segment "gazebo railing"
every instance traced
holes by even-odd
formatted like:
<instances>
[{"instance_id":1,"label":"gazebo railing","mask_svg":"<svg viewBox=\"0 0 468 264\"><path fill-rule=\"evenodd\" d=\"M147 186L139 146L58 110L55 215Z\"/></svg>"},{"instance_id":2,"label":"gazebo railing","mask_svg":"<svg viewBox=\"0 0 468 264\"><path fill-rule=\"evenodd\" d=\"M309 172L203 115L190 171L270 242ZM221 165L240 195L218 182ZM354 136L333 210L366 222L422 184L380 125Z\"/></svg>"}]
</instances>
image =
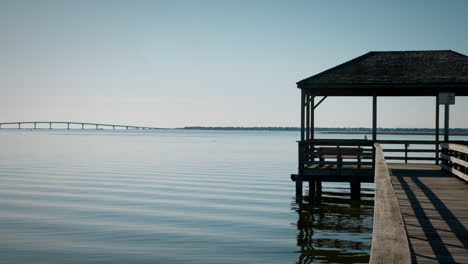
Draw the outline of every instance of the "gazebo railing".
<instances>
[{"instance_id":1,"label":"gazebo railing","mask_svg":"<svg viewBox=\"0 0 468 264\"><path fill-rule=\"evenodd\" d=\"M348 167L363 168L370 166L374 167L374 158L375 151L372 140L332 139L315 139L311 140L298 141L299 173L303 173L305 169L336 168ZM435 141L427 140L377 140L382 147L387 161L410 163L410 162L423 163L433 163L438 164L442 160L442 167L445 166L448 171L455 170L466 175L462 177L468 179L467 173L468 163L466 159L468 155L468 147L465 141L451 141L448 143L440 143L440 147L436 148Z\"/></svg>"},{"instance_id":2,"label":"gazebo railing","mask_svg":"<svg viewBox=\"0 0 468 264\"><path fill-rule=\"evenodd\" d=\"M364 166L374 166L374 151L373 142L369 140L357 140L335 139L315 139L313 140L298 141L299 159L299 173L303 172L304 169L315 167L323 167L336 168L338 169L345 166L352 166L358 168L358 169Z\"/></svg>"},{"instance_id":3,"label":"gazebo railing","mask_svg":"<svg viewBox=\"0 0 468 264\"><path fill-rule=\"evenodd\" d=\"M435 141L429 140L378 140L378 143L382 145L383 150L385 154L385 159L390 162L394 161L407 163L414 162L424 163L429 162L433 163L438 164L441 159L440 154L441 153L440 146L437 149ZM452 143L460 143L464 141L449 141Z\"/></svg>"},{"instance_id":4,"label":"gazebo railing","mask_svg":"<svg viewBox=\"0 0 468 264\"><path fill-rule=\"evenodd\" d=\"M382 145L385 156L385 160L390 161L400 161L406 163L415 161L422 162L433 162L437 165L439 160L438 156L439 152L436 148L435 141L429 140L379 140L378 142Z\"/></svg>"}]
</instances>

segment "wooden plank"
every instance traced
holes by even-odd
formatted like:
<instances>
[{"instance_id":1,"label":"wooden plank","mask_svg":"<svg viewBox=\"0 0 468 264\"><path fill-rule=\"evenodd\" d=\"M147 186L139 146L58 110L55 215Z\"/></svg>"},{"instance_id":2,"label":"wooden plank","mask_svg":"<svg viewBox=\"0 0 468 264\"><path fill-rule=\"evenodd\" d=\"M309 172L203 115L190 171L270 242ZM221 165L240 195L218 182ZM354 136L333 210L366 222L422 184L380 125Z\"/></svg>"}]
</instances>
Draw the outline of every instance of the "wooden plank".
<instances>
[{"instance_id":1,"label":"wooden plank","mask_svg":"<svg viewBox=\"0 0 468 264\"><path fill-rule=\"evenodd\" d=\"M434 157L412 157L396 156L385 156L385 159L388 160L433 160L436 158Z\"/></svg>"},{"instance_id":2,"label":"wooden plank","mask_svg":"<svg viewBox=\"0 0 468 264\"><path fill-rule=\"evenodd\" d=\"M404 151L410 152L414 152L429 153L433 153L434 151L434 149L407 149L409 150L401 149L383 149L384 153L387 152L406 152Z\"/></svg>"},{"instance_id":3,"label":"wooden plank","mask_svg":"<svg viewBox=\"0 0 468 264\"><path fill-rule=\"evenodd\" d=\"M372 142L368 140L350 139L316 139L308 141L303 141L304 144L313 142L316 145L329 145L334 146L338 145L349 146L372 146Z\"/></svg>"},{"instance_id":4,"label":"wooden plank","mask_svg":"<svg viewBox=\"0 0 468 264\"><path fill-rule=\"evenodd\" d=\"M370 172L366 175L359 174L349 175L311 175L305 174L301 176L302 182L310 181L327 182L350 182L352 177L358 177L359 182L364 183L373 183L374 179ZM292 181L296 181L298 174L293 174L292 173L291 178Z\"/></svg>"},{"instance_id":5,"label":"wooden plank","mask_svg":"<svg viewBox=\"0 0 468 264\"><path fill-rule=\"evenodd\" d=\"M373 153L371 152L352 153L350 152L341 152L342 155L352 155L356 157L359 157L363 159L370 159L373 157ZM319 157L319 153L310 151L306 151L305 150L304 155L310 155L315 157ZM339 153L337 152L321 152L320 155L333 155L335 156Z\"/></svg>"},{"instance_id":6,"label":"wooden plank","mask_svg":"<svg viewBox=\"0 0 468 264\"><path fill-rule=\"evenodd\" d=\"M375 183L374 216L370 262L371 264L378 263L411 263L411 256L407 236L396 195L390 180L389 172L386 163L384 159L383 152L379 144L376 144Z\"/></svg>"},{"instance_id":7,"label":"wooden plank","mask_svg":"<svg viewBox=\"0 0 468 264\"><path fill-rule=\"evenodd\" d=\"M370 162L357 162L359 161L354 162L342 161L343 162L331 161L307 161L303 163L306 165L335 165L340 164L344 166L347 165L371 165L374 163Z\"/></svg>"},{"instance_id":8,"label":"wooden plank","mask_svg":"<svg viewBox=\"0 0 468 264\"><path fill-rule=\"evenodd\" d=\"M405 144L409 144L428 145L432 145L436 142L432 140L378 140L378 143L382 145L389 144L401 144L401 145ZM452 140L448 143L462 143L465 141L456 140Z\"/></svg>"}]
</instances>

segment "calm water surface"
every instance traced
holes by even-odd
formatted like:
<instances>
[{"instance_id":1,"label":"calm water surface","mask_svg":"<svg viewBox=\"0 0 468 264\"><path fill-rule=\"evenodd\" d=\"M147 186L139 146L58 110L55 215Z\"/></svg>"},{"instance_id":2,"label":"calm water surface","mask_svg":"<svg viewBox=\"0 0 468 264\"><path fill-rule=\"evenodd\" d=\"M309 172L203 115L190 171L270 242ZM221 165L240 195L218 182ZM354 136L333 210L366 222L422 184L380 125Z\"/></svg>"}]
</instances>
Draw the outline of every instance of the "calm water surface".
<instances>
[{"instance_id":1,"label":"calm water surface","mask_svg":"<svg viewBox=\"0 0 468 264\"><path fill-rule=\"evenodd\" d=\"M0 133L0 263L321 263L367 263L371 242L373 203L373 184L363 185L365 197L362 202L353 203L349 201L348 184L324 184L324 198L298 204L294 202L294 185L289 178L297 166L297 132L239 131L190 131L172 130L150 131L12 130L2 129Z\"/></svg>"}]
</instances>

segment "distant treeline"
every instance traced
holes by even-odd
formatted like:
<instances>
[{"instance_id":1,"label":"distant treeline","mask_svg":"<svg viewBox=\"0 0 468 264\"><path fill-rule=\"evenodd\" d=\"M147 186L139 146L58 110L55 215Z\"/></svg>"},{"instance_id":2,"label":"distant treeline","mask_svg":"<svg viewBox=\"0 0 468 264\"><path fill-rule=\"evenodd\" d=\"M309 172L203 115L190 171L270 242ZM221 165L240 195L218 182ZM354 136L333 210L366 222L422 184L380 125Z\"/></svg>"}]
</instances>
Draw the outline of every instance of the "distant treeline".
<instances>
[{"instance_id":1,"label":"distant treeline","mask_svg":"<svg viewBox=\"0 0 468 264\"><path fill-rule=\"evenodd\" d=\"M301 129L298 127L215 127L193 126L188 127L184 127L181 129L194 130L255 130L278 131L298 131ZM436 129L430 128L378 128L377 130L378 132L401 133L434 133ZM331 127L316 127L315 131L321 132L319 131L330 132L328 131L337 132L367 132L371 133L373 129L362 127L341 127L337 128ZM449 132L464 133L468 133L468 128L451 128ZM443 129L440 129L440 132L443 133Z\"/></svg>"}]
</instances>

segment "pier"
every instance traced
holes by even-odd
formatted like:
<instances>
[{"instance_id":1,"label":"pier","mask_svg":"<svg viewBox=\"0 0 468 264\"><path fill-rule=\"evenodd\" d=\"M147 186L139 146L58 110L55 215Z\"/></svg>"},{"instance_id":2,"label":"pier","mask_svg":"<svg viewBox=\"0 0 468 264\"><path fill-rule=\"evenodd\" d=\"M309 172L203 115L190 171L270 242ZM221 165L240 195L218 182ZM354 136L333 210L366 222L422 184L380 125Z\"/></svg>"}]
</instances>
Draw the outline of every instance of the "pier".
<instances>
[{"instance_id":1,"label":"pier","mask_svg":"<svg viewBox=\"0 0 468 264\"><path fill-rule=\"evenodd\" d=\"M454 104L456 96L468 96L468 56L452 51L398 51L394 52L370 52L364 55L298 82L297 86L301 91L301 137L298 143L298 171L290 177L295 183L296 201L302 201L304 181L309 183L309 197L320 197L322 182L349 182L351 199L360 199L360 185L367 182L375 184L375 200L372 245L370 263L468 263L468 234L466 230L468 223L468 202L466 198L468 191L468 142L451 140L449 131L450 123L450 105ZM377 133L377 99L382 96L405 97L421 96L435 98L435 111L425 115L434 119L435 140L379 140ZM314 139L315 111L329 96L368 96L372 98L372 136L370 140ZM440 105L444 110L443 134L439 135Z\"/></svg>"},{"instance_id":2,"label":"pier","mask_svg":"<svg viewBox=\"0 0 468 264\"><path fill-rule=\"evenodd\" d=\"M111 124L95 123L83 122L71 122L49 121L29 121L25 122L6 122L0 123L0 129L5 128L28 129L96 129L94 130L103 129L123 129L150 130L159 129L161 128L138 126L123 125Z\"/></svg>"}]
</instances>

